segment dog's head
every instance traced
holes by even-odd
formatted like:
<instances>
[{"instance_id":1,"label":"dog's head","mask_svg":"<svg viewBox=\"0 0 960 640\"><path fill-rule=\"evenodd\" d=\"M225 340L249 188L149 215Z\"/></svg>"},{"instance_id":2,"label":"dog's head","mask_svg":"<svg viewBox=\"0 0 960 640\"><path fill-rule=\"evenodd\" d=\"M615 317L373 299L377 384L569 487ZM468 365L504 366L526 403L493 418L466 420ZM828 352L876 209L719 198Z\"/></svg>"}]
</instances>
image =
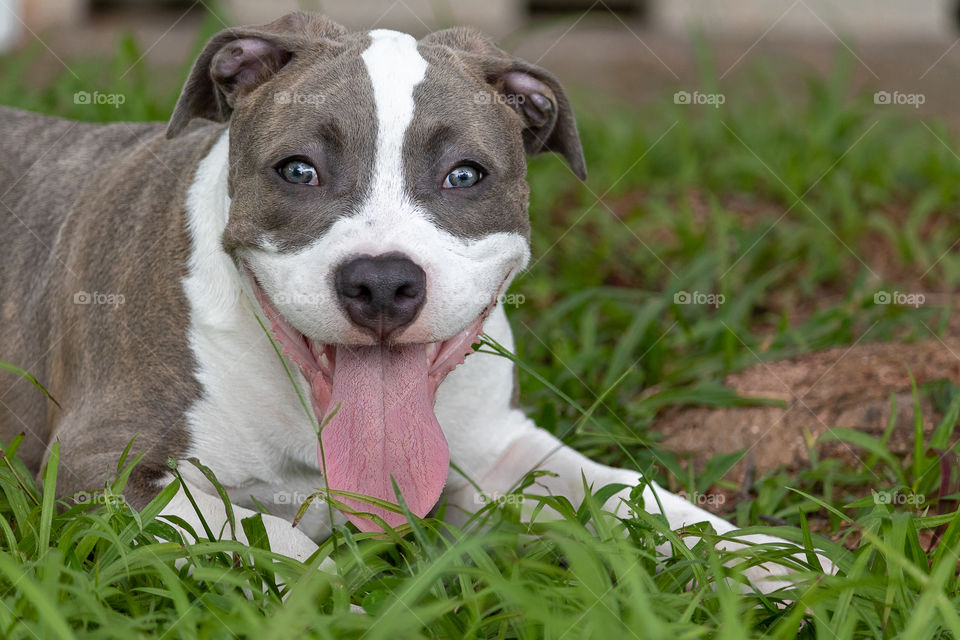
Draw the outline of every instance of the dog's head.
<instances>
[{"instance_id":1,"label":"dog's head","mask_svg":"<svg viewBox=\"0 0 960 640\"><path fill-rule=\"evenodd\" d=\"M394 501L394 480L413 513L424 515L438 498L448 471L448 449L432 409L436 386L470 351L484 319L529 256L528 192L525 155L551 150L563 155L577 176L584 178L585 167L573 113L561 87L550 73L499 50L483 36L467 28L441 31L420 40L389 30L353 33L323 18L295 12L263 27L228 29L216 35L204 49L188 79L167 129L175 137L193 117L229 122L230 150L229 184L230 213L222 244L245 278L279 341L310 383L314 411L324 426L321 453L329 486ZM377 514L393 525L403 520L395 514L346 499L347 504ZM351 517L363 529L375 528L370 520Z\"/></svg>"}]
</instances>

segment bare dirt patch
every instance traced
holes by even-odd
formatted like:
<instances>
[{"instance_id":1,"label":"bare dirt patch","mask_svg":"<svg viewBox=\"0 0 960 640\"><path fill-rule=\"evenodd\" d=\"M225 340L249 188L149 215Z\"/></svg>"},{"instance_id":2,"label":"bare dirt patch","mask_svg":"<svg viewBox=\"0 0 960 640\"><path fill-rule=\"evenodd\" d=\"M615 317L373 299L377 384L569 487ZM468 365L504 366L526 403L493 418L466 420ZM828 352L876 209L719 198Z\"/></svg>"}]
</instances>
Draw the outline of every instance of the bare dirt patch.
<instances>
[{"instance_id":1,"label":"bare dirt patch","mask_svg":"<svg viewBox=\"0 0 960 640\"><path fill-rule=\"evenodd\" d=\"M845 427L880 437L890 422L891 394L895 395L897 411L889 448L893 453L906 454L912 450L914 413L909 372L913 373L918 385L944 379L960 386L960 338L932 339L909 344L887 343L861 345L812 353L785 360L759 364L727 377L725 383L744 396L774 399L785 402L785 408L767 406L717 409L694 407L671 408L664 411L654 425L654 429L664 435L666 448L691 454L695 465L700 466L714 454L747 450L758 473L781 466L794 470L808 464L811 445L820 457L836 457L855 464L865 456L863 451L839 442L819 442L819 437L834 427ZM942 414L928 394L922 394L920 404L925 432L929 434L942 419ZM747 467L745 458L728 477L741 482Z\"/></svg>"}]
</instances>

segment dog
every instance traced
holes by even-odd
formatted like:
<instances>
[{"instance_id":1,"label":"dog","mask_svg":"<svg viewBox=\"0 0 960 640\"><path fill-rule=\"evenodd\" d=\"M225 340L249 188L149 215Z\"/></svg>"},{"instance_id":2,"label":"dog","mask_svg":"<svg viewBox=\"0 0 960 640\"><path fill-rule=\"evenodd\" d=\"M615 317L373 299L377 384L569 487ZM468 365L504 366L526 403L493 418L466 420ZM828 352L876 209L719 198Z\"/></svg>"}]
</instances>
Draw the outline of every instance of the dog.
<instances>
[{"instance_id":1,"label":"dog","mask_svg":"<svg viewBox=\"0 0 960 640\"><path fill-rule=\"evenodd\" d=\"M456 27L421 38L386 30L353 33L323 17L295 12L262 27L229 28L214 36L199 55L168 123L94 125L0 108L0 249L0 357L26 367L45 383L57 404L6 373L0 391L0 435L6 443L23 432L19 455L34 473L46 463L53 443L60 442L59 497L102 488L129 444L142 458L130 475L123 496L140 508L176 479L168 461L195 458L213 472L228 494L237 520L268 508L262 518L272 550L303 562L336 525L349 520L362 532L405 523L405 515L361 496L397 504L397 491L411 513L423 517L441 503L449 520L462 523L490 496L504 495L533 469L549 470L528 490L583 501L585 485L640 484L641 473L592 462L534 424L514 402L514 363L489 353L472 353L481 332L513 351L513 337L499 298L530 259L526 157L543 152L560 154L576 177L585 180L586 168L573 111L561 84L547 71L504 52L477 31ZM177 468L183 484L164 512L201 531L200 513L215 532L228 522L223 501L202 470L182 461ZM662 512L673 529L705 521L726 535L733 525L648 481L641 493L648 510ZM337 510L311 507L295 528L300 499L320 488L340 496ZM607 501L606 509L623 515L629 487Z\"/></svg>"}]
</instances>

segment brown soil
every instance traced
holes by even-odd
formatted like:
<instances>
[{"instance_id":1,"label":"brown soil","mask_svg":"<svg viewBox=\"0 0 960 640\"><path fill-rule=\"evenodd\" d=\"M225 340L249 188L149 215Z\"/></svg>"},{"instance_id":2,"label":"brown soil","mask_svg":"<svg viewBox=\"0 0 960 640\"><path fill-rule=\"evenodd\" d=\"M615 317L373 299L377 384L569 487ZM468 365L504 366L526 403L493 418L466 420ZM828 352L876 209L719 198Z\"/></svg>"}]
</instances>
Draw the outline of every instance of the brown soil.
<instances>
[{"instance_id":1,"label":"brown soil","mask_svg":"<svg viewBox=\"0 0 960 640\"><path fill-rule=\"evenodd\" d=\"M667 409L656 421L654 429L662 433L669 449L692 454L694 464L701 465L713 454L747 450L758 473L781 466L793 469L809 464L809 446L821 457L836 457L853 464L863 461L865 452L838 442L817 442L820 437L834 427L846 427L880 437L890 421L890 395L896 396L897 414L889 448L893 453L904 454L912 451L914 415L909 370L919 385L944 378L960 386L960 339L951 338L941 341L935 338L910 344L868 344L813 353L782 361L762 363L728 377L725 382L744 396L776 399L784 402L786 407L753 407L718 409L691 407ZM925 433L930 433L942 417L928 396L921 395L921 408ZM742 481L747 466L745 458L729 477Z\"/></svg>"}]
</instances>

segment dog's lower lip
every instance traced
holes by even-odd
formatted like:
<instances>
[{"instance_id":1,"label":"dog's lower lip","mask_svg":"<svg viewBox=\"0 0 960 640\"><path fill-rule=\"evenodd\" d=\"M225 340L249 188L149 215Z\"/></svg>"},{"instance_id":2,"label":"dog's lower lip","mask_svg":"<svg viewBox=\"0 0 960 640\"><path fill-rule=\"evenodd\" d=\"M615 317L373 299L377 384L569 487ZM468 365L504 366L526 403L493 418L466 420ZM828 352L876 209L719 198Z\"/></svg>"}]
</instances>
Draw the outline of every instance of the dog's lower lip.
<instances>
[{"instance_id":1,"label":"dog's lower lip","mask_svg":"<svg viewBox=\"0 0 960 640\"><path fill-rule=\"evenodd\" d=\"M427 356L431 362L430 374L435 376L455 354L451 352L460 346L469 347L476 343L481 333L483 321L491 310L492 305L484 309L469 325L453 336L444 340L427 343L393 343L381 342L377 344L389 348L401 348L418 344L425 344ZM341 343L322 343L304 336L305 340L310 344L311 351L317 359L328 381L332 380L332 375L337 349L366 346L372 345L357 345ZM469 349L460 354L465 357Z\"/></svg>"},{"instance_id":2,"label":"dog's lower lip","mask_svg":"<svg viewBox=\"0 0 960 640\"><path fill-rule=\"evenodd\" d=\"M272 331L283 351L302 367L311 366L321 372L326 383L331 386L336 362L336 352L338 348L349 348L353 346L371 346L340 343L324 343L308 337L295 328L282 314L269 298L249 266L244 260L243 265L257 300L272 326ZM437 383L464 360L481 334L484 321L494 306L492 301L463 329L447 339L428 343L379 343L386 346L402 347L415 344L426 344L427 355L431 362L429 374ZM313 362L302 362L307 354L292 353L299 350L297 344L302 345L312 358ZM277 323L283 324L288 341L281 339L277 331ZM292 346L291 339L295 342Z\"/></svg>"}]
</instances>

